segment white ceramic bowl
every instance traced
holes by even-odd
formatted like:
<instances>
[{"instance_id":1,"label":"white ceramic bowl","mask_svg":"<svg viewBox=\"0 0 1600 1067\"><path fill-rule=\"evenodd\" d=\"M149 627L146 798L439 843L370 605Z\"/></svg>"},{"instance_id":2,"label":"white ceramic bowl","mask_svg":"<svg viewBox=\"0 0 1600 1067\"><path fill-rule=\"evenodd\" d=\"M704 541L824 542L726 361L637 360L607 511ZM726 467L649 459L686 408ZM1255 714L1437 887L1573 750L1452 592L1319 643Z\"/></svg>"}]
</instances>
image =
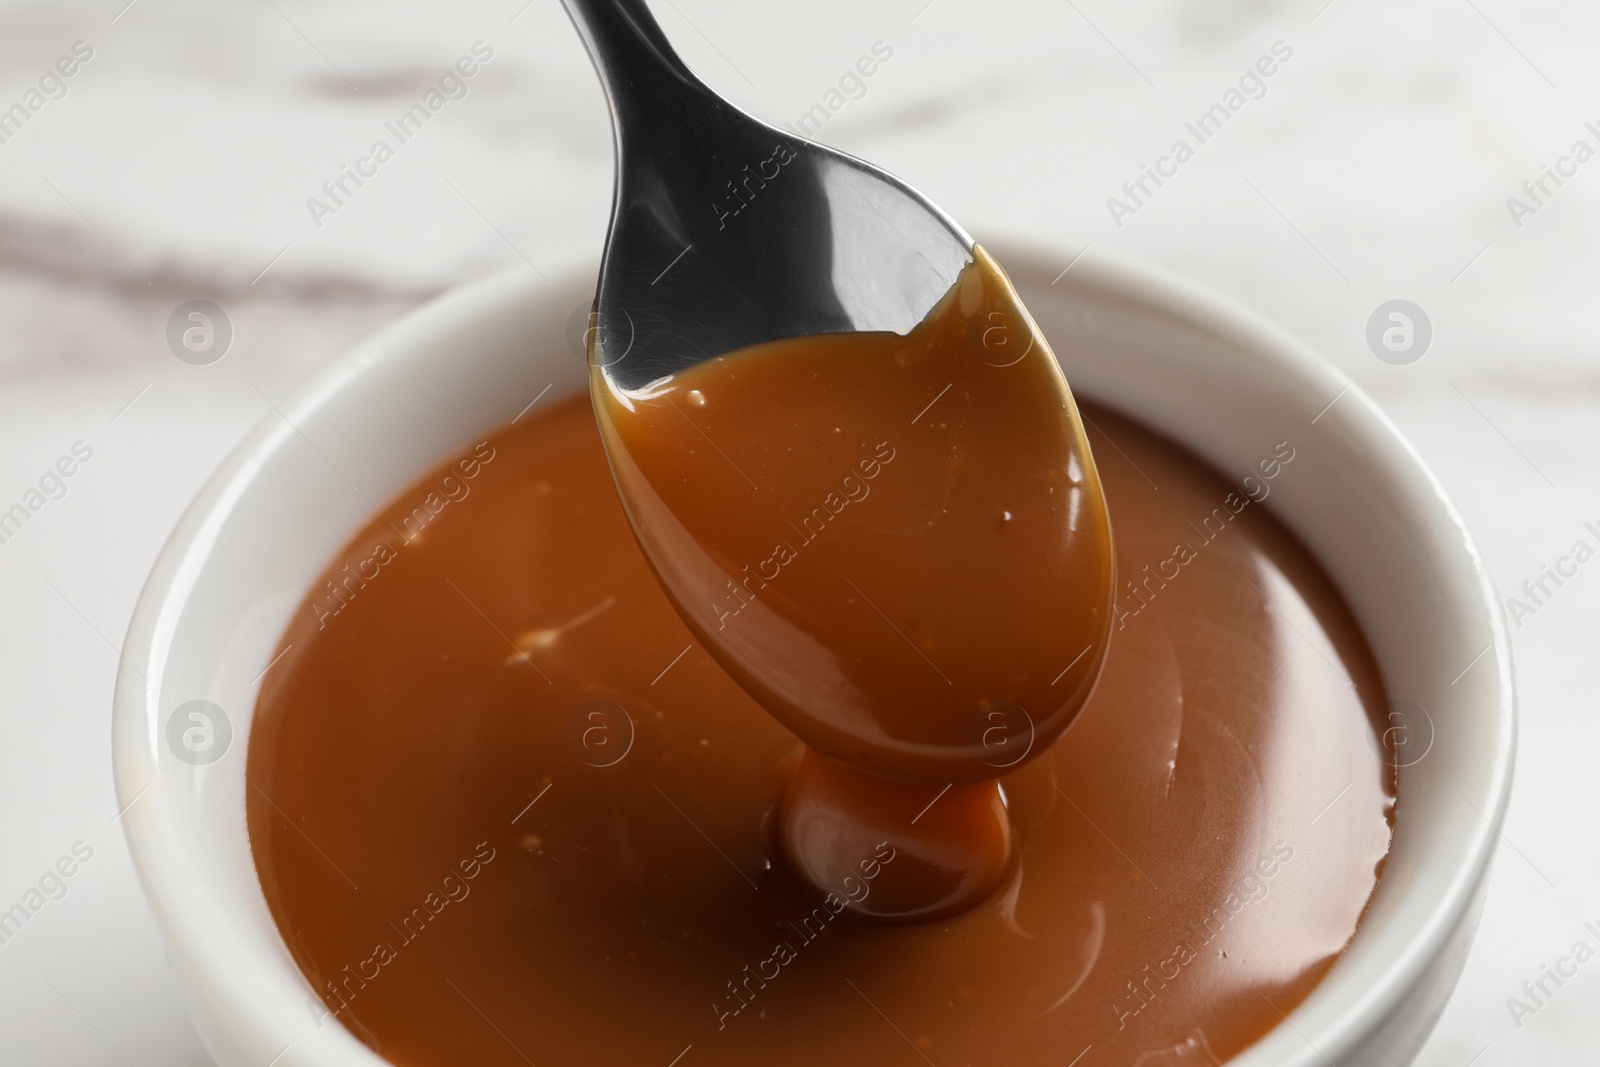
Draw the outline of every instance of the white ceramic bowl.
<instances>
[{"instance_id":1,"label":"white ceramic bowl","mask_svg":"<svg viewBox=\"0 0 1600 1067\"><path fill-rule=\"evenodd\" d=\"M595 275L591 265L550 286L520 268L456 290L401 320L346 356L250 434L209 481L162 551L133 615L115 695L114 774L130 848L199 1033L221 1067L377 1067L383 1062L329 1018L317 1023L316 1000L277 933L256 878L245 824L245 757L258 681L292 612L326 561L378 508L437 462L513 418L548 385L542 404L584 387L584 366L567 344L570 316L589 301ZM1050 284L1065 254L1047 260L1001 249L1001 258L1062 360L1073 389L1175 436L1224 471L1244 470L1283 439L1298 449L1292 476L1276 483L1269 506L1306 541L1342 589L1371 642L1391 694L1426 708L1437 732L1427 758L1401 769L1393 848L1372 906L1346 954L1288 1021L1232 1061L1238 1067L1404 1064L1412 1059L1434 1024L1461 970L1480 911L1490 857L1509 794L1514 745L1512 671L1503 621L1477 551L1441 487L1374 404L1303 344L1214 295L1145 267L1096 253ZM198 697L224 708L234 735L224 756L202 767L178 758L166 739L173 710Z\"/></svg>"}]
</instances>

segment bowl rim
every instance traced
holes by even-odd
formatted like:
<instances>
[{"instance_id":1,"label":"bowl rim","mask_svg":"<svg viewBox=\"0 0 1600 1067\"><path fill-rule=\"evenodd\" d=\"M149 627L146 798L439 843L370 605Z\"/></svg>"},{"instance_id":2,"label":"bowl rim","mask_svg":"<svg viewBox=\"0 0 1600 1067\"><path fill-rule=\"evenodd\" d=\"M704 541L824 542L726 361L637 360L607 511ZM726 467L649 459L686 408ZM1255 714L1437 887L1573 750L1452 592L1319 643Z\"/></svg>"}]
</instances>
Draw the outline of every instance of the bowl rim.
<instances>
[{"instance_id":1,"label":"bowl rim","mask_svg":"<svg viewBox=\"0 0 1600 1067\"><path fill-rule=\"evenodd\" d=\"M357 383L366 369L424 334L449 329L485 305L496 306L524 291L524 267L514 266L446 291L391 322L316 374L283 406L284 420L267 414L231 449L185 510L158 553L139 595L125 635L113 696L112 764L119 818L140 883L165 940L204 964L205 909L192 906L209 891L184 875L186 849L180 836L170 830L167 803L135 803L149 790L161 795L159 699L170 638L178 616L227 517L247 492L266 460L295 433L292 427ZM1081 272L1086 282L1160 309L1234 344L1270 355L1305 380L1322 380L1343 398L1336 417L1354 433L1380 446L1382 464L1422 480L1431 490L1429 503L1457 535L1475 586L1464 599L1477 606L1492 635L1488 658L1495 669L1493 755L1465 794L1483 816L1464 845L1451 846L1458 859L1448 890L1434 899L1426 917L1388 957L1380 979L1354 995L1298 1054L1277 1061L1309 1065L1348 1052L1392 1014L1440 956L1448 952L1480 898L1510 799L1515 759L1517 722L1513 667L1503 611L1477 546L1443 487L1412 445L1361 388L1306 344L1252 309L1201 284L1135 257L1097 247L1093 256L1080 253L1067 269ZM1025 239L995 241L1000 261L1041 271L1073 257L1057 247ZM275 1015L237 998L228 1004L233 1022L271 1040ZM1228 1061L1241 1067L1267 1063L1264 1046L1281 1025ZM551 270L564 279L594 266L593 254L570 254ZM1316 988L1323 989L1339 974L1337 964ZM1291 1024L1310 998L1285 1019Z\"/></svg>"}]
</instances>

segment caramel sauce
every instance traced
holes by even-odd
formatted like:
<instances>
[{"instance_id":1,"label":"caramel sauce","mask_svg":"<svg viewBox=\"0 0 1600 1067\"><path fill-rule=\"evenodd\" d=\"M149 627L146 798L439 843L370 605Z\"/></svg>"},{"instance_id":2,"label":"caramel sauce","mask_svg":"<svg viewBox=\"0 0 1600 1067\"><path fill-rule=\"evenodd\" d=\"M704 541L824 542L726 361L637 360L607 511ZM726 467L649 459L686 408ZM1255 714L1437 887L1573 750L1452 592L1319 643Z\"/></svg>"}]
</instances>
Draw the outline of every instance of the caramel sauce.
<instances>
[{"instance_id":1,"label":"caramel sauce","mask_svg":"<svg viewBox=\"0 0 1600 1067\"><path fill-rule=\"evenodd\" d=\"M998 264L978 247L973 261L914 331L803 336L746 348L634 389L620 389L599 357L592 360L591 393L617 486L644 554L696 639L757 702L811 746L780 806L780 844L791 871L822 898L879 842L901 857L872 902L845 901L855 915L898 921L930 920L977 904L1004 878L1012 857L1010 829L996 778L1046 749L1068 726L1096 682L1107 647L1115 569L1104 497L1081 420L1059 364ZM938 811L925 811L925 783L943 784Z\"/></svg>"},{"instance_id":2,"label":"caramel sauce","mask_svg":"<svg viewBox=\"0 0 1600 1067\"><path fill-rule=\"evenodd\" d=\"M1093 686L1105 654L1114 580L1110 527L1101 486L1077 410L1055 357L998 266L981 248L948 294L910 334L862 333L800 337L746 348L632 392L621 392L597 366L591 381L596 411L618 488L648 561L699 643L764 707L811 747L831 758L894 777L934 783L988 779L1051 744L1070 723Z\"/></svg>"},{"instance_id":3,"label":"caramel sauce","mask_svg":"<svg viewBox=\"0 0 1600 1067\"><path fill-rule=\"evenodd\" d=\"M1292 441L1228 479L1140 425L1085 404L1123 579L1105 608L1112 633L1098 684L1061 734L1041 712L1031 756L993 786L970 774L912 782L934 839L989 841L945 825L994 816L982 790L1003 790L1008 856L1000 884L974 907L935 921L894 925L851 918L896 901L912 858L864 825L824 872L821 898L783 862L781 807L806 770L801 743L748 695L680 617L639 548L616 494L589 405L573 398L502 432L418 482L348 544L293 618L259 699L248 752L247 817L262 890L322 1025L343 1025L395 1064L751 1064L1004 1063L1153 1064L1211 1063L1233 1055L1279 1023L1333 964L1356 928L1388 848L1394 785L1373 725L1385 704L1382 681L1348 609L1306 549L1257 501L1294 470ZM867 498L851 501L752 603L806 596L801 569L863 525L910 538L939 520L945 497L912 479L921 443L960 429L963 398L955 387L911 423L948 377L909 397L895 437L843 429L815 466L840 481L870 455L881 465ZM1050 684L1026 670L1014 690L979 684L981 662L942 640L920 646L952 685L862 611L860 639L927 701L912 722L883 717L877 732L844 715L834 754L888 758L925 728L942 775L965 707L940 701L952 688L1005 701ZM903 576L887 558L845 571L869 597L943 593L976 632L1005 627L1010 605L970 597L1026 569L1003 552L1012 537L1038 552L1034 513L1016 508L1010 531L996 514L966 518L980 548L940 573ZM1081 608L1102 602L1091 590L1027 650L1000 650L1007 664L1070 660ZM755 565L765 558L727 541L726 562ZM844 656L831 676L872 692ZM761 485L767 466L729 453ZM732 425L701 423L723 449ZM949 632L907 616L918 638Z\"/></svg>"}]
</instances>

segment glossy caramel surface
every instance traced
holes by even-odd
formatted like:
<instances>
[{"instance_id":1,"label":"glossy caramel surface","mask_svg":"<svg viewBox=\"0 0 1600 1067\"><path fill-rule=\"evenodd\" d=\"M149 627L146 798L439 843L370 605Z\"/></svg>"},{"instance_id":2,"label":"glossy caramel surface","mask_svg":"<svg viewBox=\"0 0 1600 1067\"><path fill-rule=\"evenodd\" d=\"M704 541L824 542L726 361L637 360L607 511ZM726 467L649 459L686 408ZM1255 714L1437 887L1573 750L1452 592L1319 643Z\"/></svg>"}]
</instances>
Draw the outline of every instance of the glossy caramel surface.
<instances>
[{"instance_id":1,"label":"glossy caramel surface","mask_svg":"<svg viewBox=\"0 0 1600 1067\"><path fill-rule=\"evenodd\" d=\"M618 487L646 557L700 644L774 716L822 754L877 773L939 784L992 778L1055 740L1081 708L1103 662L1115 574L1104 498L1077 409L1055 357L998 266L981 248L949 293L912 332L816 335L759 345L702 363L644 389L621 392L598 367L592 377L596 412Z\"/></svg>"},{"instance_id":2,"label":"glossy caramel surface","mask_svg":"<svg viewBox=\"0 0 1600 1067\"><path fill-rule=\"evenodd\" d=\"M1225 1059L1269 1030L1312 989L1354 932L1388 847L1394 783L1374 736L1384 690L1363 638L1325 574L1258 500L1296 473L1289 441L1249 471L1215 472L1152 432L1093 405L1083 406L1116 534L1119 583L1103 677L1067 733L1003 782L1016 853L1005 882L979 906L938 922L883 926L840 915L845 902L888 892L897 857L873 850L825 902L800 889L779 858L775 816L801 746L706 654L662 592L620 508L588 403L574 399L532 415L423 478L357 536L306 598L282 640L287 653L265 678L249 745L247 809L251 842L266 899L287 945L322 1000L307 1008L402 1065L701 1064L1068 1064L1191 1064Z\"/></svg>"}]
</instances>

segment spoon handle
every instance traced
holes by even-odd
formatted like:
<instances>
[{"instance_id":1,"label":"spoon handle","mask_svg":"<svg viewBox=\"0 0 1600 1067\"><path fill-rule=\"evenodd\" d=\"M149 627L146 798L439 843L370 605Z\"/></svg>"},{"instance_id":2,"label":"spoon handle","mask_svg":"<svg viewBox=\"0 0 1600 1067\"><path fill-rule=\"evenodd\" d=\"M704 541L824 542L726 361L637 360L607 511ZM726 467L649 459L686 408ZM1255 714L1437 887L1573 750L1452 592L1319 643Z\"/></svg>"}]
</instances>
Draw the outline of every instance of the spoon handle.
<instances>
[{"instance_id":1,"label":"spoon handle","mask_svg":"<svg viewBox=\"0 0 1600 1067\"><path fill-rule=\"evenodd\" d=\"M681 98L686 91L697 95L708 91L679 58L643 0L561 0L583 41L604 89L619 135L624 128L661 116L664 95Z\"/></svg>"}]
</instances>

